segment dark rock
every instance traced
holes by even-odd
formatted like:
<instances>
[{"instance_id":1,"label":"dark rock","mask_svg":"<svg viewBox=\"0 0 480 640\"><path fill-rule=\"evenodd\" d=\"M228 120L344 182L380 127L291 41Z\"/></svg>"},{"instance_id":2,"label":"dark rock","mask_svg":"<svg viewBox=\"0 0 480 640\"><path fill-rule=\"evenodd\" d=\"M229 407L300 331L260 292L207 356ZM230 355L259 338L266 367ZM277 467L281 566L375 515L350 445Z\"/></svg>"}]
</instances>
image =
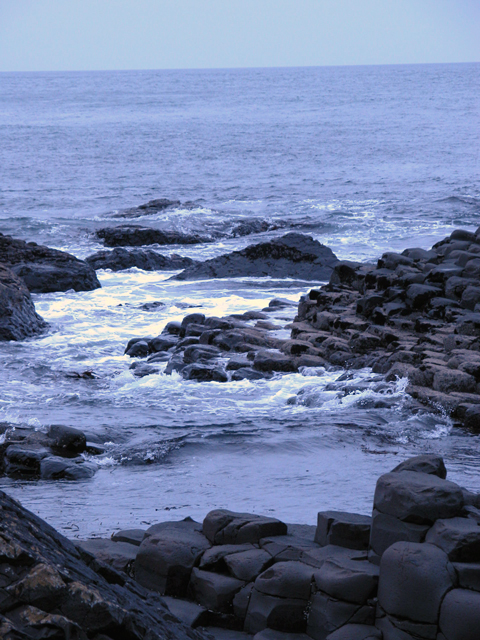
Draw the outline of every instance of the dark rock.
<instances>
[{"instance_id":1,"label":"dark rock","mask_svg":"<svg viewBox=\"0 0 480 640\"><path fill-rule=\"evenodd\" d=\"M118 212L115 212L115 217L132 218L156 214L166 209L174 207L180 207L181 201L162 198L152 200L144 204Z\"/></svg>"},{"instance_id":2,"label":"dark rock","mask_svg":"<svg viewBox=\"0 0 480 640\"><path fill-rule=\"evenodd\" d=\"M252 581L271 564L271 556L265 551L261 549L251 549L228 555L225 558L225 563L231 575L236 578L243 581L248 582Z\"/></svg>"},{"instance_id":3,"label":"dark rock","mask_svg":"<svg viewBox=\"0 0 480 640\"><path fill-rule=\"evenodd\" d=\"M470 589L475 591L480 592L480 563L476 562L466 563L458 563L454 562L453 564L458 578L458 586L466 589Z\"/></svg>"},{"instance_id":4,"label":"dark rock","mask_svg":"<svg viewBox=\"0 0 480 640\"><path fill-rule=\"evenodd\" d=\"M135 563L135 578L141 585L158 592L183 598L186 594L192 568L205 550L209 548L210 544L203 534L201 525L188 519L178 522L166 522L154 525L145 532L145 536L139 548Z\"/></svg>"},{"instance_id":5,"label":"dark rock","mask_svg":"<svg viewBox=\"0 0 480 640\"><path fill-rule=\"evenodd\" d=\"M423 525L403 521L393 516L384 514L374 510L372 520L370 543L371 549L380 557L390 546L396 542L404 541L411 542L423 542L431 525Z\"/></svg>"},{"instance_id":6,"label":"dark rock","mask_svg":"<svg viewBox=\"0 0 480 640\"><path fill-rule=\"evenodd\" d=\"M134 246L140 246L156 244L161 245L187 245L211 242L212 238L172 231L164 231L139 225L119 225L121 226L100 229L96 232L96 236L104 241L105 246L111 247Z\"/></svg>"},{"instance_id":7,"label":"dark rock","mask_svg":"<svg viewBox=\"0 0 480 640\"><path fill-rule=\"evenodd\" d=\"M23 445L12 445L8 447L5 453L5 474L12 477L31 477L40 475L40 467L41 461L51 455L48 449L40 446L31 446Z\"/></svg>"},{"instance_id":8,"label":"dark rock","mask_svg":"<svg viewBox=\"0 0 480 640\"><path fill-rule=\"evenodd\" d=\"M339 629L328 635L325 640L382 640L383 636L381 631L376 627L368 625L350 624L346 624Z\"/></svg>"},{"instance_id":9,"label":"dark rock","mask_svg":"<svg viewBox=\"0 0 480 640\"><path fill-rule=\"evenodd\" d=\"M472 405L468 407L465 413L464 420L465 427L472 430L476 432L480 430L480 405Z\"/></svg>"},{"instance_id":10,"label":"dark rock","mask_svg":"<svg viewBox=\"0 0 480 640\"><path fill-rule=\"evenodd\" d=\"M84 460L83 458L67 459L55 456L43 458L40 463L40 478L47 480L65 479L68 480L81 480L88 479L94 476L97 468L95 464Z\"/></svg>"},{"instance_id":11,"label":"dark rock","mask_svg":"<svg viewBox=\"0 0 480 640\"><path fill-rule=\"evenodd\" d=\"M306 627L306 615L307 601L293 597L287 598L282 598L270 596L253 589L248 606L244 629L247 633L255 634L267 628L293 633L304 632Z\"/></svg>"},{"instance_id":12,"label":"dark rock","mask_svg":"<svg viewBox=\"0 0 480 640\"><path fill-rule=\"evenodd\" d=\"M294 358L285 355L278 351L262 349L256 353L253 365L256 370L266 372L271 372L275 371L284 372L297 372L298 366Z\"/></svg>"},{"instance_id":13,"label":"dark rock","mask_svg":"<svg viewBox=\"0 0 480 640\"><path fill-rule=\"evenodd\" d=\"M246 616L251 595L253 588L253 581L243 587L239 592L237 592L233 600L233 607L234 615L239 619L244 621Z\"/></svg>"},{"instance_id":14,"label":"dark rock","mask_svg":"<svg viewBox=\"0 0 480 640\"><path fill-rule=\"evenodd\" d=\"M182 327L180 322L176 321L172 321L168 322L164 329L162 333L164 333L172 335L179 335Z\"/></svg>"},{"instance_id":15,"label":"dark rock","mask_svg":"<svg viewBox=\"0 0 480 640\"><path fill-rule=\"evenodd\" d=\"M140 339L131 344L129 342L124 353L130 357L145 357L149 354L150 350L149 345L149 341Z\"/></svg>"},{"instance_id":16,"label":"dark rock","mask_svg":"<svg viewBox=\"0 0 480 640\"><path fill-rule=\"evenodd\" d=\"M220 545L216 545L205 551L200 560L199 567L204 570L210 571L214 571L218 573L228 573L228 568L225 562L227 556L247 551L258 550L253 544L247 543L246 544L234 545L228 544Z\"/></svg>"},{"instance_id":17,"label":"dark rock","mask_svg":"<svg viewBox=\"0 0 480 640\"><path fill-rule=\"evenodd\" d=\"M201 626L205 626L208 620L205 608L196 603L167 596L163 596L163 600L171 613L189 627L194 628Z\"/></svg>"},{"instance_id":18,"label":"dark rock","mask_svg":"<svg viewBox=\"0 0 480 640\"><path fill-rule=\"evenodd\" d=\"M189 592L197 602L208 609L220 612L228 613L232 608L233 599L236 593L244 586L244 582L231 577L201 570L195 567L192 570L189 587Z\"/></svg>"},{"instance_id":19,"label":"dark rock","mask_svg":"<svg viewBox=\"0 0 480 640\"><path fill-rule=\"evenodd\" d=\"M368 561L353 560L347 557L339 557L326 559L320 569L314 575L317 589L337 599L359 604L366 604L368 600L376 596L378 583L379 569Z\"/></svg>"},{"instance_id":20,"label":"dark rock","mask_svg":"<svg viewBox=\"0 0 480 640\"><path fill-rule=\"evenodd\" d=\"M432 286L421 284L412 284L407 288L406 295L407 300L413 309L421 309L433 298L441 294L441 289Z\"/></svg>"},{"instance_id":21,"label":"dark rock","mask_svg":"<svg viewBox=\"0 0 480 640\"><path fill-rule=\"evenodd\" d=\"M73 454L83 453L86 448L86 437L83 432L75 428L62 425L51 425L48 431L48 437L50 441L50 446L62 453Z\"/></svg>"},{"instance_id":22,"label":"dark rock","mask_svg":"<svg viewBox=\"0 0 480 640\"><path fill-rule=\"evenodd\" d=\"M476 592L462 589L454 589L446 595L441 607L439 627L447 640L478 640L480 624L480 594Z\"/></svg>"},{"instance_id":23,"label":"dark rock","mask_svg":"<svg viewBox=\"0 0 480 640\"><path fill-rule=\"evenodd\" d=\"M22 340L28 337L34 336L42 333L47 326L46 322L36 313L34 305L29 292L24 282L14 273L2 264L0 264L0 341L16 340Z\"/></svg>"},{"instance_id":24,"label":"dark rock","mask_svg":"<svg viewBox=\"0 0 480 640\"><path fill-rule=\"evenodd\" d=\"M454 586L456 578L454 569L444 551L433 545L425 543L421 544L406 542L397 542L388 549L383 554L380 566L380 575L378 592L379 604L389 614L416 622L432 624L437 623L440 609L440 605L446 593Z\"/></svg>"},{"instance_id":25,"label":"dark rock","mask_svg":"<svg viewBox=\"0 0 480 640\"><path fill-rule=\"evenodd\" d=\"M39 518L21 507L19 503L0 492L0 537L2 541L2 615L0 619L0 633L5 639L10 638L68 638L79 640L113 638L127 638L131 640L184 640L204 637L174 620L157 595L148 592L112 568L100 563L89 553L79 549Z\"/></svg>"},{"instance_id":26,"label":"dark rock","mask_svg":"<svg viewBox=\"0 0 480 640\"><path fill-rule=\"evenodd\" d=\"M190 364L182 368L181 373L185 380L196 380L200 382L210 381L219 382L228 382L228 377L224 370L217 366L213 366L202 364Z\"/></svg>"},{"instance_id":27,"label":"dark rock","mask_svg":"<svg viewBox=\"0 0 480 640\"><path fill-rule=\"evenodd\" d=\"M462 562L480 562L480 523L471 518L455 517L457 518L443 519L437 520L426 536L426 542L436 545L446 553L451 561Z\"/></svg>"},{"instance_id":28,"label":"dark rock","mask_svg":"<svg viewBox=\"0 0 480 640\"><path fill-rule=\"evenodd\" d=\"M136 377L141 378L149 375L158 374L159 370L158 368L145 363L135 362L130 365L129 369L133 371L133 375ZM159 361L157 359L153 361ZM158 359L158 353L157 356Z\"/></svg>"},{"instance_id":29,"label":"dark rock","mask_svg":"<svg viewBox=\"0 0 480 640\"><path fill-rule=\"evenodd\" d=\"M282 522L276 519L258 515L232 512L224 509L210 511L205 518L203 524L203 533L212 544L229 544L258 543L260 539L267 536L284 535L287 533L287 526Z\"/></svg>"},{"instance_id":30,"label":"dark rock","mask_svg":"<svg viewBox=\"0 0 480 640\"><path fill-rule=\"evenodd\" d=\"M310 597L313 578L314 573L314 569L300 562L278 562L258 576L255 581L254 587L256 591L272 596L283 598L294 597L307 601Z\"/></svg>"},{"instance_id":31,"label":"dark rock","mask_svg":"<svg viewBox=\"0 0 480 640\"><path fill-rule=\"evenodd\" d=\"M123 248L116 248L111 251L101 251L87 257L86 262L92 266L95 270L104 269L109 269L113 271L119 271L135 267L147 271L154 271L169 270L171 271L184 269L196 263L194 260L174 254L170 256L165 256L152 250L127 250Z\"/></svg>"},{"instance_id":32,"label":"dark rock","mask_svg":"<svg viewBox=\"0 0 480 640\"><path fill-rule=\"evenodd\" d=\"M144 537L145 531L144 529L129 529L127 530L121 530L111 535L111 539L115 542L123 542L135 545L139 547Z\"/></svg>"},{"instance_id":33,"label":"dark rock","mask_svg":"<svg viewBox=\"0 0 480 640\"><path fill-rule=\"evenodd\" d=\"M332 598L321 592L317 592L312 598L307 627L307 634L315 640L325 640L328 635L350 622L355 615L361 608L358 604L354 604L342 601Z\"/></svg>"},{"instance_id":34,"label":"dark rock","mask_svg":"<svg viewBox=\"0 0 480 640\"><path fill-rule=\"evenodd\" d=\"M322 546L329 545L335 545L352 549L367 549L369 542L371 521L371 517L345 512L328 511L324 512L319 512L317 518L317 527L314 541Z\"/></svg>"},{"instance_id":35,"label":"dark rock","mask_svg":"<svg viewBox=\"0 0 480 640\"><path fill-rule=\"evenodd\" d=\"M10 269L24 281L30 292L43 293L58 291L66 291L72 289L76 291L88 291L99 288L101 286L92 267L84 261L78 259L70 254L33 243L29 243L0 234L0 262Z\"/></svg>"},{"instance_id":36,"label":"dark rock","mask_svg":"<svg viewBox=\"0 0 480 640\"><path fill-rule=\"evenodd\" d=\"M437 368L434 373L433 385L433 389L444 393L461 392L474 393L476 390L476 381L474 377L469 374L462 371L449 369L445 367L446 368Z\"/></svg>"},{"instance_id":37,"label":"dark rock","mask_svg":"<svg viewBox=\"0 0 480 640\"><path fill-rule=\"evenodd\" d=\"M265 629L259 632L254 636L253 640L309 640L309 636L303 633L291 633L278 631L271 629Z\"/></svg>"},{"instance_id":38,"label":"dark rock","mask_svg":"<svg viewBox=\"0 0 480 640\"><path fill-rule=\"evenodd\" d=\"M256 245L249 246L245 249L208 260L198 265L191 267L174 277L180 280L237 277L261 277L268 276L280 278L293 278L321 280L329 279L333 267L338 260L331 250L310 237L295 233L290 233L280 238Z\"/></svg>"},{"instance_id":39,"label":"dark rock","mask_svg":"<svg viewBox=\"0 0 480 640\"><path fill-rule=\"evenodd\" d=\"M143 311L147 311L149 312L156 311L165 307L165 303L164 303L160 301L151 301L153 302L148 302L141 305L138 307Z\"/></svg>"},{"instance_id":40,"label":"dark rock","mask_svg":"<svg viewBox=\"0 0 480 640\"><path fill-rule=\"evenodd\" d=\"M75 544L94 556L99 561L109 565L118 571L122 571L126 572L133 563L136 557L138 550L138 546L123 542L116 542L110 539L104 539L98 538L96 539L76 540Z\"/></svg>"},{"instance_id":41,"label":"dark rock","mask_svg":"<svg viewBox=\"0 0 480 640\"><path fill-rule=\"evenodd\" d=\"M424 454L406 460L395 467L391 472L412 471L435 475L442 479L446 479L447 473L444 462L442 457L434 454Z\"/></svg>"},{"instance_id":42,"label":"dark rock","mask_svg":"<svg viewBox=\"0 0 480 640\"><path fill-rule=\"evenodd\" d=\"M374 499L374 508L381 512L398 518L405 521L420 524L427 524L441 518L456 517L460 512L464 503L462 489L457 485L434 475L407 471L388 473L380 477L377 482Z\"/></svg>"},{"instance_id":43,"label":"dark rock","mask_svg":"<svg viewBox=\"0 0 480 640\"><path fill-rule=\"evenodd\" d=\"M265 379L267 379L271 376L267 373L263 373L250 368L242 368L242 369L235 371L232 376L232 381L236 381L249 380L251 381Z\"/></svg>"}]
</instances>

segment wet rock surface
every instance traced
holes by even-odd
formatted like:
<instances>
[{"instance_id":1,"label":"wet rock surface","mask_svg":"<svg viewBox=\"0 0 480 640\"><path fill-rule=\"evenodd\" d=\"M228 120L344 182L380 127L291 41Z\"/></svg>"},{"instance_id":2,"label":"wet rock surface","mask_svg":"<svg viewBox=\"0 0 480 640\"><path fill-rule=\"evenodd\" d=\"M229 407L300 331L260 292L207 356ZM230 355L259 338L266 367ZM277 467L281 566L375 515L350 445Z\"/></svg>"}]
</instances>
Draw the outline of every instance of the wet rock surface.
<instances>
[{"instance_id":1,"label":"wet rock surface","mask_svg":"<svg viewBox=\"0 0 480 640\"><path fill-rule=\"evenodd\" d=\"M372 367L374 372L386 375L387 381L406 376L410 382L406 390L413 398L435 410L440 407L470 428L476 430L480 429L480 354L480 300L478 296L480 253L480 229L473 233L457 230L427 251L414 248L399 253L385 253L375 266L343 261L335 266L328 285L312 291L302 298L292 330L292 339L310 343L318 348L320 356L330 363L350 368Z\"/></svg>"},{"instance_id":2,"label":"wet rock surface","mask_svg":"<svg viewBox=\"0 0 480 640\"><path fill-rule=\"evenodd\" d=\"M35 480L39 479L50 480L84 480L92 477L96 473L97 465L84 457L84 453L97 454L104 452L101 447L97 449L88 445L85 434L81 431L74 428L62 425L52 425L46 433L25 428L13 427L6 424L0 427L2 434L0 446L0 474L19 479Z\"/></svg>"},{"instance_id":3,"label":"wet rock surface","mask_svg":"<svg viewBox=\"0 0 480 640\"><path fill-rule=\"evenodd\" d=\"M119 271L135 267L146 271L167 270L177 270L184 269L196 263L194 260L174 254L166 256L152 250L145 249L131 250L127 250L119 247L109 251L100 251L86 258L86 262L92 266L95 270L104 269L109 269L113 271Z\"/></svg>"},{"instance_id":4,"label":"wet rock surface","mask_svg":"<svg viewBox=\"0 0 480 640\"><path fill-rule=\"evenodd\" d=\"M187 234L175 231L165 231L140 225L128 224L99 229L96 233L97 238L103 240L104 244L109 247L140 246L157 244L160 245L188 245L212 242L212 238L210 237L193 234Z\"/></svg>"},{"instance_id":5,"label":"wet rock surface","mask_svg":"<svg viewBox=\"0 0 480 640\"><path fill-rule=\"evenodd\" d=\"M31 298L30 293L23 280L12 271L0 263L0 341L6 341L13 340L17 341L40 334L46 329L47 325L45 321L36 313L34 304Z\"/></svg>"},{"instance_id":6,"label":"wet rock surface","mask_svg":"<svg viewBox=\"0 0 480 640\"><path fill-rule=\"evenodd\" d=\"M245 249L211 259L197 265L188 268L173 278L180 280L238 277L262 277L267 276L283 278L296 278L304 280L324 280L329 279L333 266L339 261L330 249L308 236L297 233L289 233L282 237L266 242L250 246Z\"/></svg>"},{"instance_id":7,"label":"wet rock surface","mask_svg":"<svg viewBox=\"0 0 480 640\"><path fill-rule=\"evenodd\" d=\"M27 243L22 240L15 239L0 233L0 262L9 268L24 281L30 292L37 293L45 293L59 291L66 291L72 289L76 291L90 291L101 287L92 266L70 254L31 242Z\"/></svg>"}]
</instances>

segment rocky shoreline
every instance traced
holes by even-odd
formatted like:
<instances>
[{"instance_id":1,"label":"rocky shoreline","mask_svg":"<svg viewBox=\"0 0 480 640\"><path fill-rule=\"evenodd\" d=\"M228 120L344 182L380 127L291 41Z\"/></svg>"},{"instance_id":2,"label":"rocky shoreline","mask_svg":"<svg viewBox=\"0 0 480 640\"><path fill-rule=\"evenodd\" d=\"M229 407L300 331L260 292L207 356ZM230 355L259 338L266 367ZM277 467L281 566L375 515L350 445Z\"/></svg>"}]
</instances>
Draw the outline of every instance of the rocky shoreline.
<instances>
[{"instance_id":1,"label":"rocky shoreline","mask_svg":"<svg viewBox=\"0 0 480 640\"><path fill-rule=\"evenodd\" d=\"M113 532L111 539L68 540L0 491L0 521L1 585L0 634L5 639L73 638L83 640L215 638L225 640L477 640L480 623L480 497L447 480L442 457L425 455L409 459L378 479L374 495L372 516L336 511L319 511L316 526L287 524L275 518L216 509L207 514L202 524L191 520L161 522L148 528Z\"/></svg>"}]
</instances>

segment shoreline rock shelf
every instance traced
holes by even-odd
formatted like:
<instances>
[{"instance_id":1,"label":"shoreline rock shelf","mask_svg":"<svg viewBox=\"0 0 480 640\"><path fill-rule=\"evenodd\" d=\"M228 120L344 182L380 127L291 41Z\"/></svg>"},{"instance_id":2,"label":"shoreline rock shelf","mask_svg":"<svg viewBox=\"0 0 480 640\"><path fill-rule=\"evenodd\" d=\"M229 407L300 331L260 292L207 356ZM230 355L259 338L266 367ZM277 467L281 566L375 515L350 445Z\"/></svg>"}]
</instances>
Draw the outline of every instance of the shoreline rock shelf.
<instances>
[{"instance_id":1,"label":"shoreline rock shelf","mask_svg":"<svg viewBox=\"0 0 480 640\"><path fill-rule=\"evenodd\" d=\"M124 587L146 602L147 613L155 602L158 616L164 615L163 603L188 626L198 629L200 636L211 631L215 638L269 640L477 640L480 626L480 494L474 494L447 480L445 466L440 456L424 455L409 459L378 479L371 517L339 511L319 511L316 526L287 524L275 518L218 509L209 512L201 524L189 518L181 521L160 522L146 529L118 531L109 539L78 540L68 548L96 572L115 585L118 594ZM0 521L3 562L12 567L3 583L0 625L25 625L29 639L29 620L51 619L52 614L60 624L79 625L88 636L97 638L88 623L98 625L98 618L112 621L112 603L97 606L97 599L84 599L81 622L73 607L71 579L49 565L52 551L44 552L45 534L39 534L39 519L35 518L35 554L42 559L32 560L32 550L24 547L17 524L12 528L8 516ZM8 513L21 508L1 493L0 504ZM105 627L98 627L102 640L122 637ZM63 554L68 543L46 525ZM20 521L28 528L32 516L27 511ZM117 622L129 615L127 607L120 615L114 607ZM184 628L179 626L179 638L183 638ZM91 591L92 584L81 587Z\"/></svg>"},{"instance_id":2,"label":"shoreline rock shelf","mask_svg":"<svg viewBox=\"0 0 480 640\"><path fill-rule=\"evenodd\" d=\"M407 392L416 400L433 408L441 408L468 427L479 430L480 424L480 228L474 233L459 229L427 251L417 248L407 249L400 254L385 253L375 266L341 261L334 268L329 284L311 291L301 299L296 319L292 327L292 338L318 347L321 356L331 364L349 368L372 367L374 372L386 375L387 381L406 376L409 381Z\"/></svg>"}]
</instances>

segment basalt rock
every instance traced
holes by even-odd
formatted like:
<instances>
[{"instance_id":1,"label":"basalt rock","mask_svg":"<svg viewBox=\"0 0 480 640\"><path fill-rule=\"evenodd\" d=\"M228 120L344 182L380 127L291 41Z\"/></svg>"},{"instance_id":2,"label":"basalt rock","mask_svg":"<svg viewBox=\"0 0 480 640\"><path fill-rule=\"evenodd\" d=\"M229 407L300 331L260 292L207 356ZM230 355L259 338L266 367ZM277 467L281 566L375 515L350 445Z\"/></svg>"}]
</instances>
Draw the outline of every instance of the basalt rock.
<instances>
[{"instance_id":1,"label":"basalt rock","mask_svg":"<svg viewBox=\"0 0 480 640\"><path fill-rule=\"evenodd\" d=\"M19 340L41 334L45 329L47 325L45 321L36 313L35 308L28 289L22 279L17 276L13 271L0 264L0 341Z\"/></svg>"},{"instance_id":2,"label":"basalt rock","mask_svg":"<svg viewBox=\"0 0 480 640\"><path fill-rule=\"evenodd\" d=\"M101 229L96 232L97 238L103 240L104 244L109 247L140 246L157 244L160 245L187 245L211 242L212 238L174 231L167 231L139 225L120 225Z\"/></svg>"},{"instance_id":3,"label":"basalt rock","mask_svg":"<svg viewBox=\"0 0 480 640\"><path fill-rule=\"evenodd\" d=\"M24 281L30 292L39 293L73 290L78 291L88 291L96 289L101 286L92 267L87 263L65 252L53 249L31 242L27 243L21 240L0 234L0 262L7 266Z\"/></svg>"},{"instance_id":4,"label":"basalt rock","mask_svg":"<svg viewBox=\"0 0 480 640\"><path fill-rule=\"evenodd\" d=\"M144 249L132 250L128 250L119 247L109 251L100 251L86 258L86 262L90 264L95 270L104 269L109 269L113 271L119 271L135 267L147 271L160 271L164 270L171 271L184 269L196 263L194 260L174 254L166 256L152 250Z\"/></svg>"},{"instance_id":5,"label":"basalt rock","mask_svg":"<svg viewBox=\"0 0 480 640\"><path fill-rule=\"evenodd\" d=\"M180 280L238 277L259 277L296 278L304 280L325 280L329 278L335 265L339 261L330 249L308 236L296 233L289 233L283 237L259 244L250 246L245 249L211 259L186 269L173 278Z\"/></svg>"}]
</instances>

